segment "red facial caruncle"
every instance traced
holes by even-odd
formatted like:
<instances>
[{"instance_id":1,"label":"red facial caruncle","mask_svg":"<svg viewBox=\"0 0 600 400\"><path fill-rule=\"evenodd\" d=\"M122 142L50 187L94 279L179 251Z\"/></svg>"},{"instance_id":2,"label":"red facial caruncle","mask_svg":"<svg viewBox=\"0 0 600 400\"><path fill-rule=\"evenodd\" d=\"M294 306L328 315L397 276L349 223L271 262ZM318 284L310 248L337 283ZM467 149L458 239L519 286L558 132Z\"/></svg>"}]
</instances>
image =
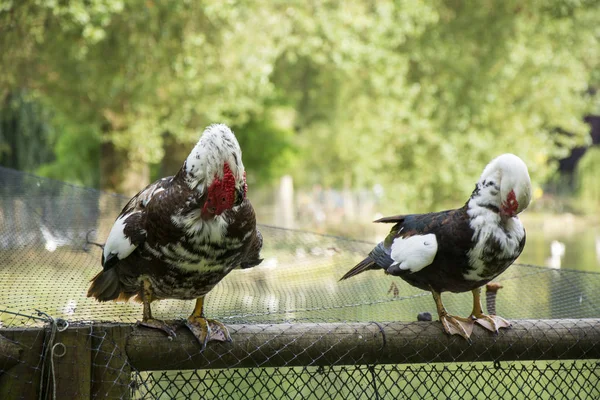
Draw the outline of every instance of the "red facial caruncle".
<instances>
[{"instance_id":1,"label":"red facial caruncle","mask_svg":"<svg viewBox=\"0 0 600 400\"><path fill-rule=\"evenodd\" d=\"M516 197L514 190L511 190L508 194L506 200L503 202L501 206L501 213L510 217L514 217L517 213L519 205L517 200Z\"/></svg>"},{"instance_id":2,"label":"red facial caruncle","mask_svg":"<svg viewBox=\"0 0 600 400\"><path fill-rule=\"evenodd\" d=\"M236 196L235 178L227 162L226 164L225 162L223 170L223 178L219 179L216 175L208 190L207 199L202 210L203 217L207 218L220 215L227 210L233 208L235 202Z\"/></svg>"}]
</instances>

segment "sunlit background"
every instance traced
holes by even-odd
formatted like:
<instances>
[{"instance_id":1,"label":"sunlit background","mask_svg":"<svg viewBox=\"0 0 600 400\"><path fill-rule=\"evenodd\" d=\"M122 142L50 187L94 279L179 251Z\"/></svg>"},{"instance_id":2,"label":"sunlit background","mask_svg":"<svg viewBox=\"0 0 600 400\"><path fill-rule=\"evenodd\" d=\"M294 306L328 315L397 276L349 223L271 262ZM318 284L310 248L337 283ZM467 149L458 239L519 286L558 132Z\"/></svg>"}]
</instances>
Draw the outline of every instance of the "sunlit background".
<instances>
[{"instance_id":1,"label":"sunlit background","mask_svg":"<svg viewBox=\"0 0 600 400\"><path fill-rule=\"evenodd\" d=\"M496 1L232 1L73 0L69 1L0 1L0 165L104 191L132 195L155 179L176 173L206 125L217 121L230 124L242 145L251 196L261 223L373 241L380 240L390 227L372 225L371 221L381 215L423 212L463 206L487 162L502 152L514 152L527 162L535 189L535 200L523 216L529 240L519 262L600 272L600 95L600 3L592 0Z\"/></svg>"}]
</instances>

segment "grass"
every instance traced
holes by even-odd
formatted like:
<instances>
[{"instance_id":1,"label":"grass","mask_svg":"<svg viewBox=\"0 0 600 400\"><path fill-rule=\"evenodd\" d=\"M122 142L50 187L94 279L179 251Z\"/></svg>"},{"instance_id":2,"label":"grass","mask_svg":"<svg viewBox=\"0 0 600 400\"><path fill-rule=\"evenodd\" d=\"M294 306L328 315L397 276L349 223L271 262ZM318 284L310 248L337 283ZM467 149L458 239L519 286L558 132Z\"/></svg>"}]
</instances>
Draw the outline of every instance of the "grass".
<instances>
[{"instance_id":1,"label":"grass","mask_svg":"<svg viewBox=\"0 0 600 400\"><path fill-rule=\"evenodd\" d=\"M137 376L138 391L133 398L144 398L149 395L158 399L184 398L189 399L219 398L236 399L259 398L288 399L346 399L350 398L367 399L385 398L404 399L422 398L429 399L481 399L504 398L519 399L598 398L600 394L600 364L595 360L575 360L571 361L547 361L502 363L495 365L488 363L416 364L410 365L342 366L322 368L316 367L301 367L190 371L169 371L141 372Z\"/></svg>"}]
</instances>

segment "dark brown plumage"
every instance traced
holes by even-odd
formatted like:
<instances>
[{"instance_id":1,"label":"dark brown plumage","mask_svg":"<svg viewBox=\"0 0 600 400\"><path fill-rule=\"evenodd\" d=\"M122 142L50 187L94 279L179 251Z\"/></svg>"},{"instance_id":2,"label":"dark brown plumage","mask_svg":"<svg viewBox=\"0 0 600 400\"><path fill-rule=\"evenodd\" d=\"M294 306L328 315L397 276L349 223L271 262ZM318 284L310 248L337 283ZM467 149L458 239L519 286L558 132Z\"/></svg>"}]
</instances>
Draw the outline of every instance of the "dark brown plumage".
<instances>
[{"instance_id":1,"label":"dark brown plumage","mask_svg":"<svg viewBox=\"0 0 600 400\"><path fill-rule=\"evenodd\" d=\"M247 188L240 147L232 132L223 125L211 125L206 131L176 176L161 179L148 186L129 201L115 222L105 245L102 258L103 270L93 278L87 295L101 301L120 300L125 301L131 298L144 304L144 317L141 325L162 329L170 335L174 335L172 328L162 321L152 319L150 302L162 299L197 299L196 311L188 319L187 324L203 346L210 340L230 340L227 329L217 321L207 320L203 315L203 297L234 268L248 268L259 264L263 237L257 229L254 210L246 195Z\"/></svg>"},{"instance_id":2,"label":"dark brown plumage","mask_svg":"<svg viewBox=\"0 0 600 400\"><path fill-rule=\"evenodd\" d=\"M470 264L468 258L468 252L475 244L473 240L474 232L469 223L470 219L467 213L467 205L458 209L434 213L413 215L386 217L373 222L380 223L394 223L390 233L382 243L373 249L369 256L363 260L341 278L345 279L369 269L379 269L384 268L388 274L399 276L410 284L423 290L434 290L438 292L465 292L482 286L507 269L521 252L525 243L524 235L516 252L502 257L498 256L497 242L491 241L485 248L484 257L486 263L480 280L465 280L464 275L475 269ZM429 234L435 233L438 247L436 255L431 264L417 271L403 270L397 265L391 266L395 262L390 258L389 251L394 241L398 238L408 238L412 236Z\"/></svg>"},{"instance_id":3,"label":"dark brown plumage","mask_svg":"<svg viewBox=\"0 0 600 400\"><path fill-rule=\"evenodd\" d=\"M507 321L497 316L491 317L483 314L479 297L480 288L506 270L522 252L525 244L525 231L517 215L528 206L531 196L531 185L526 166L518 157L506 154L495 159L487 166L467 203L461 208L436 213L403 215L382 218L374 222L394 224L388 236L371 251L368 256L345 274L341 279L346 279L368 270L382 269L388 274L398 276L413 286L433 293L440 318L447 333L456 333L469 338L474 319L483 326L493 331L509 325ZM441 303L441 293L446 291L455 292L473 291L474 300L473 312L469 318L463 319L449 315Z\"/></svg>"}]
</instances>

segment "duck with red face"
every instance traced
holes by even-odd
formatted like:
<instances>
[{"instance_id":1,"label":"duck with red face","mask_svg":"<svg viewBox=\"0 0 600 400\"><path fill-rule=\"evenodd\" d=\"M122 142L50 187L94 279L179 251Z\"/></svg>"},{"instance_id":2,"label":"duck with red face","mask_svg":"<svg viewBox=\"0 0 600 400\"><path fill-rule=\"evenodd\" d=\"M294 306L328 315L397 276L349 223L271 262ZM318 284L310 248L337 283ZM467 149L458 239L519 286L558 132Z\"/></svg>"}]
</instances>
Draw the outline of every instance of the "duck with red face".
<instances>
[{"instance_id":1,"label":"duck with red face","mask_svg":"<svg viewBox=\"0 0 600 400\"><path fill-rule=\"evenodd\" d=\"M525 230L518 216L529 205L531 197L531 183L526 164L517 155L503 154L491 161L485 168L468 201L462 208L432 213L401 215L383 218L375 222L394 223L389 235L371 251L367 257L344 275L341 279L346 279L371 269L383 269L386 273L399 277L410 284L424 290L432 292L444 331L450 334L457 334L469 339L475 322L493 332L511 325L503 317L483 314L480 298L481 287L505 271L520 256L525 244ZM472 291L473 297L473 310L467 318L450 315L442 304L441 293L445 291L456 292Z\"/></svg>"},{"instance_id":2,"label":"duck with red face","mask_svg":"<svg viewBox=\"0 0 600 400\"><path fill-rule=\"evenodd\" d=\"M246 179L244 173L244 185L238 189L235 183L235 178L229 164L225 163L223 167L223 180L216 176L207 190L207 196L206 201L202 209L202 216L206 221L216 216L220 215L225 211L232 208L236 205L239 205L245 198L247 190Z\"/></svg>"},{"instance_id":3,"label":"duck with red face","mask_svg":"<svg viewBox=\"0 0 600 400\"><path fill-rule=\"evenodd\" d=\"M206 319L203 312L204 296L235 267L247 268L257 265L262 261L259 255L262 245L262 237L256 226L255 212L247 196L246 176L240 147L234 135L227 126L219 124L207 128L179 171L175 176L161 179L148 186L130 200L115 221L103 249L102 262L103 270L93 278L87 295L101 301L134 299L143 303L143 318L140 325L163 330L170 336L176 335L172 326L152 316L150 302L162 299L196 299L196 307L185 323L204 348L209 340L230 341L230 336L226 327L218 321Z\"/></svg>"}]
</instances>

